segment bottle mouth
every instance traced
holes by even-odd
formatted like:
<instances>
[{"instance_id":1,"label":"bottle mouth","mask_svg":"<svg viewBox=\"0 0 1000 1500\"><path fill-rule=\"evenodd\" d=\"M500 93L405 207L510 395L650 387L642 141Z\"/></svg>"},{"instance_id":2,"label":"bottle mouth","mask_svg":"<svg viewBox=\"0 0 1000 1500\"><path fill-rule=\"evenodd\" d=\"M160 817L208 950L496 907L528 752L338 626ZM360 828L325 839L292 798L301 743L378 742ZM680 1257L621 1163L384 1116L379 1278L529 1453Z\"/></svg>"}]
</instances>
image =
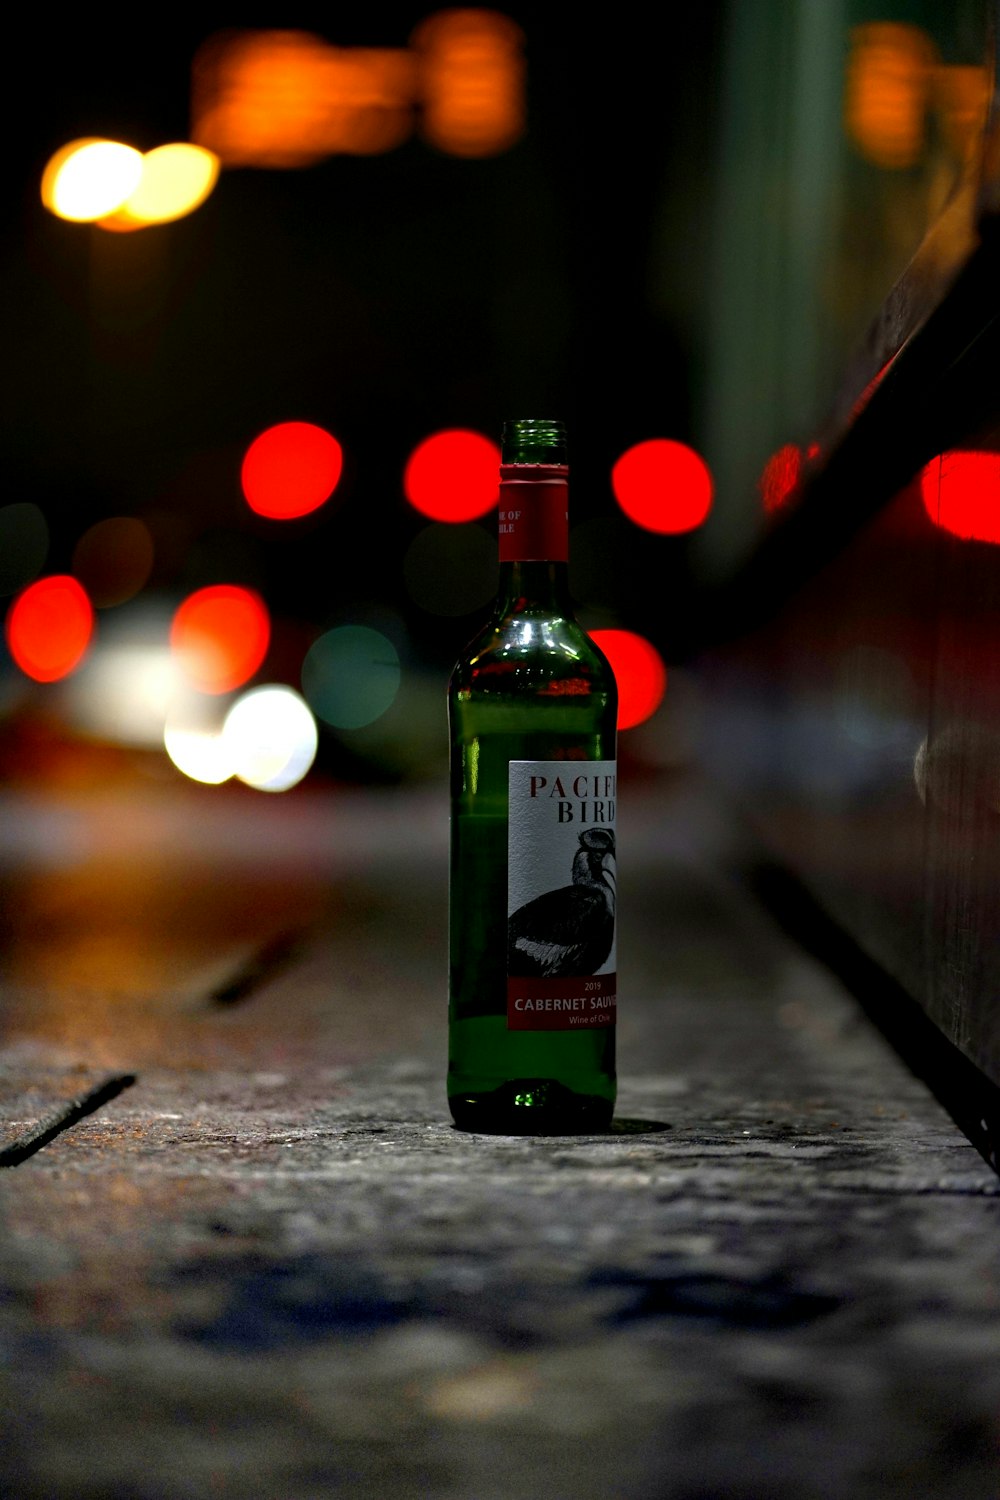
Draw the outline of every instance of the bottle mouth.
<instances>
[{"instance_id":1,"label":"bottle mouth","mask_svg":"<svg viewBox=\"0 0 1000 1500\"><path fill-rule=\"evenodd\" d=\"M518 419L504 423L502 433L502 462L504 466L516 464L552 464L565 465L567 461L566 431L563 422L553 419Z\"/></svg>"}]
</instances>

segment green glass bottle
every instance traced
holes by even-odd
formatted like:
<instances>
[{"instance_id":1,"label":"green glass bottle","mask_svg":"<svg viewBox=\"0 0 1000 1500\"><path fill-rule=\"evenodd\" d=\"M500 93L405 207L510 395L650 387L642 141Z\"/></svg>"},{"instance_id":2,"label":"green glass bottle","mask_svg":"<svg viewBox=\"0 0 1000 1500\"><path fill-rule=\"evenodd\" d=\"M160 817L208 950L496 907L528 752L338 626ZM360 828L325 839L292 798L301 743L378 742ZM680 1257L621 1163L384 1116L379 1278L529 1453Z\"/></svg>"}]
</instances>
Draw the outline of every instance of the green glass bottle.
<instances>
[{"instance_id":1,"label":"green glass bottle","mask_svg":"<svg viewBox=\"0 0 1000 1500\"><path fill-rule=\"evenodd\" d=\"M616 942L615 937L616 686L610 665L574 617L568 588L568 477L564 428L556 421L518 420L504 426L499 507L500 581L494 616L456 665L449 689L451 752L450 980L448 1098L454 1121L459 1128L495 1133L555 1134L606 1130L611 1123L615 1097Z\"/></svg>"}]
</instances>

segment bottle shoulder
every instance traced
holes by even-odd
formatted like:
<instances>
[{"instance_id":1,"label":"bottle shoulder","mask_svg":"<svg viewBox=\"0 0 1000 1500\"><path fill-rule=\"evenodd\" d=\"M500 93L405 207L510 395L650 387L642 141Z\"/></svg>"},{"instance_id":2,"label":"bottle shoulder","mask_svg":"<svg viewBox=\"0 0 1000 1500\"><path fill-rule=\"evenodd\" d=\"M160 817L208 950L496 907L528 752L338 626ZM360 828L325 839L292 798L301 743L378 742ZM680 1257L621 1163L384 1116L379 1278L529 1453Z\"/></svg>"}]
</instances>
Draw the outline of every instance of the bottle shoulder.
<instances>
[{"instance_id":1,"label":"bottle shoulder","mask_svg":"<svg viewBox=\"0 0 1000 1500\"><path fill-rule=\"evenodd\" d=\"M586 694L615 692L614 677L608 662L582 626L574 618L542 608L530 608L519 612L495 616L470 644L454 668L451 683L453 693L465 691L502 692L534 691L541 681L563 682L567 690Z\"/></svg>"}]
</instances>

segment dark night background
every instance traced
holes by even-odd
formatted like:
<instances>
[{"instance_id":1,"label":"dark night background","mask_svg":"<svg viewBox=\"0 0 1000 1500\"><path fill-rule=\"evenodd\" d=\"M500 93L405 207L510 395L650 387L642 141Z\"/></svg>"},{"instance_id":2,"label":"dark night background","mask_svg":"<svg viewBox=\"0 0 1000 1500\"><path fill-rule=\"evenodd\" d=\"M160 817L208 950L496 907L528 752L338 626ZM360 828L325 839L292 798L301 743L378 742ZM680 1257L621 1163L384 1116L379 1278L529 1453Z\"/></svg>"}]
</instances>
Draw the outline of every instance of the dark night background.
<instances>
[{"instance_id":1,"label":"dark night background","mask_svg":"<svg viewBox=\"0 0 1000 1500\"><path fill-rule=\"evenodd\" d=\"M673 10L660 26L628 10L603 27L557 14L510 10L525 32L529 124L523 140L493 160L445 157L416 137L382 157L335 157L307 170L228 170L203 208L180 222L122 236L54 219L38 202L40 174L50 154L75 136L105 135L143 148L189 136L190 62L200 42L233 22L227 14L117 36L74 20L37 39L33 87L17 115L16 181L7 201L3 285L8 380L2 408L8 499L34 499L53 528L47 570L64 569L85 526L107 514L152 514L160 529L156 584L181 590L223 579L257 584L278 613L315 624L352 602L397 602L403 550L422 523L401 498L401 470L415 442L440 427L467 426L495 436L507 415L557 412L570 426L576 522L600 516L628 559L615 578L606 572L592 601L617 614L626 595L630 621L668 647L684 543L629 535L610 515L609 466L630 443L655 434L691 441L708 212L719 7ZM337 435L345 450L345 474L332 507L286 528L272 546L267 523L255 524L239 497L238 464L249 439L267 425L291 418L319 422ZM297 12L279 25L315 31L336 45L403 46L424 9L378 8L368 14ZM453 654L467 626L416 618L417 645L441 662Z\"/></svg>"},{"instance_id":2,"label":"dark night background","mask_svg":"<svg viewBox=\"0 0 1000 1500\"><path fill-rule=\"evenodd\" d=\"M402 497L402 469L416 442L441 428L470 427L495 438L510 415L560 415L569 427L573 473L572 583L584 623L643 632L673 665L690 659L700 643L692 620L703 586L737 562L760 526L759 469L779 443L807 441L838 385L849 353L938 206L949 167L927 157L907 172L880 172L846 148L841 113L851 26L889 13L857 0L817 13L760 1L752 6L622 7L596 19L571 9L505 8L524 33L528 127L522 139L495 158L447 157L415 134L383 156L340 156L298 170L225 169L210 199L186 219L121 236L54 218L39 202L40 175L52 153L77 136L102 135L144 148L190 137L191 62L204 39L232 26L310 30L337 47L402 47L432 7L167 18L137 29L29 18L22 51L29 88L7 97L9 175L2 230L4 504L27 500L42 508L51 533L45 572L68 571L78 538L102 517L140 516L152 530L156 560L146 593L166 606L197 587L222 581L256 586L272 608L274 641L259 678L296 684L303 651L326 624L393 621L409 669L434 693L482 615L483 603L442 616L414 602L405 588L406 549L427 524ZM260 430L287 419L320 423L342 442L346 466L333 501L310 516L277 527L250 514L238 488L242 453ZM641 531L616 510L608 475L628 446L650 437L677 438L703 452L717 476L716 506L701 534L673 537ZM974 60L982 41L980 8L893 4L890 18L931 26L944 59ZM364 757L324 733L321 755L364 775ZM808 93L814 117L804 122L797 103ZM453 577L468 570L457 540Z\"/></svg>"}]
</instances>

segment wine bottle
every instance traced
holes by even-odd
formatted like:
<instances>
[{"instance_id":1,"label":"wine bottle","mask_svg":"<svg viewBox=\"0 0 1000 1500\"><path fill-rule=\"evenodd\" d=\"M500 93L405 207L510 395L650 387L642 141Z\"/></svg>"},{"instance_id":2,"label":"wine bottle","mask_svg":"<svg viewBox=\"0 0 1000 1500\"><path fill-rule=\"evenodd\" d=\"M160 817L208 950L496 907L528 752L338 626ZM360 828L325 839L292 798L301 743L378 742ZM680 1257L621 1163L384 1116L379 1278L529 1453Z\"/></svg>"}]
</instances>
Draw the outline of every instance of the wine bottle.
<instances>
[{"instance_id":1,"label":"wine bottle","mask_svg":"<svg viewBox=\"0 0 1000 1500\"><path fill-rule=\"evenodd\" d=\"M520 420L504 424L499 496L499 588L493 616L454 668L449 689L451 760L450 957L448 1099L458 1128L492 1133L555 1134L606 1130L611 1122L615 1101L616 933L615 839L617 691L610 665L573 615L568 582L568 474L564 426L550 420Z\"/></svg>"}]
</instances>

